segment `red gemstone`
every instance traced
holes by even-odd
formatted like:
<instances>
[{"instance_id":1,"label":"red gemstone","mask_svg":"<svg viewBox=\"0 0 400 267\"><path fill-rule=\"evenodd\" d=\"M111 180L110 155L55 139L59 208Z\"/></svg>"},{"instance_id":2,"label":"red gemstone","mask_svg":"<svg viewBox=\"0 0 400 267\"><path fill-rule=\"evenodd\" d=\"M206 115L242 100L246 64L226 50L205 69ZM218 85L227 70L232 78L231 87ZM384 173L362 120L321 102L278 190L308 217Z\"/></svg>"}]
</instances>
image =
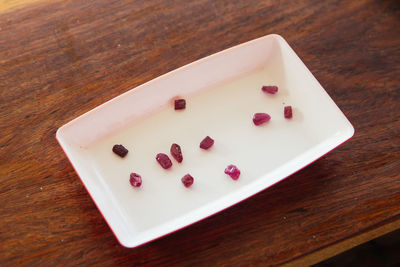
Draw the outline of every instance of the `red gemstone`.
<instances>
[{"instance_id":1,"label":"red gemstone","mask_svg":"<svg viewBox=\"0 0 400 267\"><path fill-rule=\"evenodd\" d=\"M185 187L189 187L193 184L194 180L194 178L189 174L185 174L187 175L183 176L181 180L182 182Z\"/></svg>"},{"instance_id":2,"label":"red gemstone","mask_svg":"<svg viewBox=\"0 0 400 267\"><path fill-rule=\"evenodd\" d=\"M214 142L214 140L208 136L206 137L202 140L200 144L200 148L207 150L208 149L212 146L213 146Z\"/></svg>"},{"instance_id":3,"label":"red gemstone","mask_svg":"<svg viewBox=\"0 0 400 267\"><path fill-rule=\"evenodd\" d=\"M276 94L278 91L278 87L276 86L263 86L262 89L263 92L270 94Z\"/></svg>"},{"instance_id":4,"label":"red gemstone","mask_svg":"<svg viewBox=\"0 0 400 267\"><path fill-rule=\"evenodd\" d=\"M158 155L157 153L156 159L158 162L162 167L162 168L167 169L171 167L172 165L172 163L170 159L167 155L163 153L159 153Z\"/></svg>"},{"instance_id":5,"label":"red gemstone","mask_svg":"<svg viewBox=\"0 0 400 267\"><path fill-rule=\"evenodd\" d=\"M230 176L233 180L237 180L239 178L240 174L240 170L234 165L228 165L225 170L224 173Z\"/></svg>"},{"instance_id":6,"label":"red gemstone","mask_svg":"<svg viewBox=\"0 0 400 267\"><path fill-rule=\"evenodd\" d=\"M136 173L131 173L130 176L130 180L129 180L131 185L134 187L140 187L142 183L142 179L140 175Z\"/></svg>"},{"instance_id":7,"label":"red gemstone","mask_svg":"<svg viewBox=\"0 0 400 267\"><path fill-rule=\"evenodd\" d=\"M270 115L269 115L266 113L255 113L253 117L253 123L257 126L258 126L267 122L271 119Z\"/></svg>"},{"instance_id":8,"label":"red gemstone","mask_svg":"<svg viewBox=\"0 0 400 267\"><path fill-rule=\"evenodd\" d=\"M182 162L183 158L180 146L179 145L174 143L171 147L170 150L171 155L180 163Z\"/></svg>"},{"instance_id":9,"label":"red gemstone","mask_svg":"<svg viewBox=\"0 0 400 267\"><path fill-rule=\"evenodd\" d=\"M180 110L185 109L186 105L186 103L185 99L179 99L175 100L175 110Z\"/></svg>"},{"instance_id":10,"label":"red gemstone","mask_svg":"<svg viewBox=\"0 0 400 267\"><path fill-rule=\"evenodd\" d=\"M292 118L292 107L290 106L285 106L284 109L284 117L288 119Z\"/></svg>"}]
</instances>

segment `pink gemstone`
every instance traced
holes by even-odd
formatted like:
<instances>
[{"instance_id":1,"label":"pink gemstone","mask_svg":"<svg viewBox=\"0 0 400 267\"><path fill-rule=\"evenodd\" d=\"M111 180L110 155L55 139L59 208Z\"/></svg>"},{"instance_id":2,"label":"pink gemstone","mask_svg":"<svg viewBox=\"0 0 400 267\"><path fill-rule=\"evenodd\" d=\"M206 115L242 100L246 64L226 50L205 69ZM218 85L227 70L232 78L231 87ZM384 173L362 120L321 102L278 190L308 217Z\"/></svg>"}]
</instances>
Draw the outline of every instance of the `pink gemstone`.
<instances>
[{"instance_id":1,"label":"pink gemstone","mask_svg":"<svg viewBox=\"0 0 400 267\"><path fill-rule=\"evenodd\" d=\"M175 110L180 110L185 109L186 105L186 103L185 99L179 99L175 100Z\"/></svg>"},{"instance_id":2,"label":"pink gemstone","mask_svg":"<svg viewBox=\"0 0 400 267\"><path fill-rule=\"evenodd\" d=\"M240 174L240 170L234 165L228 165L225 170L224 173L230 176L233 180L237 180L239 178Z\"/></svg>"},{"instance_id":3,"label":"pink gemstone","mask_svg":"<svg viewBox=\"0 0 400 267\"><path fill-rule=\"evenodd\" d=\"M200 148L207 150L208 149L212 146L213 146L214 142L214 140L208 136L206 137L202 140L200 144Z\"/></svg>"},{"instance_id":4,"label":"pink gemstone","mask_svg":"<svg viewBox=\"0 0 400 267\"><path fill-rule=\"evenodd\" d=\"M131 173L130 176L130 184L134 187L140 187L142 183L142 179L140 175L136 173Z\"/></svg>"},{"instance_id":5,"label":"pink gemstone","mask_svg":"<svg viewBox=\"0 0 400 267\"><path fill-rule=\"evenodd\" d=\"M181 180L184 186L188 188L189 187L193 184L194 180L194 178L189 174L185 174L187 175L183 176Z\"/></svg>"},{"instance_id":6,"label":"pink gemstone","mask_svg":"<svg viewBox=\"0 0 400 267\"><path fill-rule=\"evenodd\" d=\"M183 158L180 146L179 145L174 143L171 147L170 150L171 155L180 163L182 162Z\"/></svg>"},{"instance_id":7,"label":"pink gemstone","mask_svg":"<svg viewBox=\"0 0 400 267\"><path fill-rule=\"evenodd\" d=\"M158 162L162 167L162 168L167 169L171 167L172 166L172 162L171 161L167 155L163 153L159 153L158 155L157 153L156 159Z\"/></svg>"},{"instance_id":8,"label":"pink gemstone","mask_svg":"<svg viewBox=\"0 0 400 267\"><path fill-rule=\"evenodd\" d=\"M284 117L288 119L292 118L292 107L290 106L285 106L284 109Z\"/></svg>"},{"instance_id":9,"label":"pink gemstone","mask_svg":"<svg viewBox=\"0 0 400 267\"><path fill-rule=\"evenodd\" d=\"M269 115L266 113L255 113L253 117L253 123L257 126L258 126L267 122L271 119L270 115Z\"/></svg>"},{"instance_id":10,"label":"pink gemstone","mask_svg":"<svg viewBox=\"0 0 400 267\"><path fill-rule=\"evenodd\" d=\"M278 87L276 86L263 86L262 89L263 92L270 94L276 94L278 91Z\"/></svg>"}]
</instances>

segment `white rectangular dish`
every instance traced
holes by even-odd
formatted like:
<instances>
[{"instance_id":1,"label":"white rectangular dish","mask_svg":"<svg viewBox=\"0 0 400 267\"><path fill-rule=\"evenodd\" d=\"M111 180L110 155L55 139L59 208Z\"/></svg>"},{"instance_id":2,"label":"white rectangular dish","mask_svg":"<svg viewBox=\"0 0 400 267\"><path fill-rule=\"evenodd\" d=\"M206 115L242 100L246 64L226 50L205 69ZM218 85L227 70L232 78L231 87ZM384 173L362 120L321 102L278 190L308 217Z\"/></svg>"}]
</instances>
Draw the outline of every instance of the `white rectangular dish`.
<instances>
[{"instance_id":1,"label":"white rectangular dish","mask_svg":"<svg viewBox=\"0 0 400 267\"><path fill-rule=\"evenodd\" d=\"M278 182L316 160L353 136L354 128L322 87L283 38L278 35L268 35L204 58L161 76L116 97L59 128L56 135L57 139L81 180L120 243L127 247L135 247L203 219L243 200ZM174 164L170 170L163 170L155 160L156 153L168 154L172 142L181 145L184 159L181 164L171 158ZM264 125L256 127L252 121L253 113L266 112L273 118ZM235 164L241 171L241 177L235 181L223 173L227 164ZM144 182L140 188L133 188L129 183L130 172L140 173ZM130 151L125 158L120 158L111 151L114 144L122 144ZM172 100L177 96L185 98L187 103L186 110L174 111ZM208 151L199 149L200 142L207 134L215 140L214 146ZM179 179L188 172L196 179L192 187L186 189ZM278 85L279 91L274 95L267 95L260 90L263 85ZM287 105L293 106L293 119L284 119L283 107Z\"/></svg>"}]
</instances>

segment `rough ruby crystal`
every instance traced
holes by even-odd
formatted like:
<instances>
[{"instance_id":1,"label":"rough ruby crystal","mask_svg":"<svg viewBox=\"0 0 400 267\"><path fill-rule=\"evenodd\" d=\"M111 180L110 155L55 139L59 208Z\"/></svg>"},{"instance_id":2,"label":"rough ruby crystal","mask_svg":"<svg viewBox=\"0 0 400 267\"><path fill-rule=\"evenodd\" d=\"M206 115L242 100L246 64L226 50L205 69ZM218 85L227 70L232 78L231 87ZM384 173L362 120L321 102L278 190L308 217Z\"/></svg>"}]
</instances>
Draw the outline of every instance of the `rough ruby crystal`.
<instances>
[{"instance_id":1,"label":"rough ruby crystal","mask_svg":"<svg viewBox=\"0 0 400 267\"><path fill-rule=\"evenodd\" d=\"M214 142L214 140L208 136L207 136L201 141L200 146L200 148L207 150L208 149L212 146L213 146Z\"/></svg>"},{"instance_id":2,"label":"rough ruby crystal","mask_svg":"<svg viewBox=\"0 0 400 267\"><path fill-rule=\"evenodd\" d=\"M179 145L175 143L171 145L170 152L171 154L175 159L176 160L180 163L182 162L183 158L181 149Z\"/></svg>"},{"instance_id":3,"label":"rough ruby crystal","mask_svg":"<svg viewBox=\"0 0 400 267\"><path fill-rule=\"evenodd\" d=\"M180 110L185 109L186 105L186 103L185 99L179 99L175 100L175 110Z\"/></svg>"},{"instance_id":4,"label":"rough ruby crystal","mask_svg":"<svg viewBox=\"0 0 400 267\"><path fill-rule=\"evenodd\" d=\"M112 149L113 152L119 156L123 158L124 157L127 155L128 151L123 145L114 145Z\"/></svg>"},{"instance_id":5,"label":"rough ruby crystal","mask_svg":"<svg viewBox=\"0 0 400 267\"><path fill-rule=\"evenodd\" d=\"M130 176L130 180L129 180L131 185L134 187L140 187L142 183L142 179L140 175L136 173L131 173Z\"/></svg>"},{"instance_id":6,"label":"rough ruby crystal","mask_svg":"<svg viewBox=\"0 0 400 267\"><path fill-rule=\"evenodd\" d=\"M185 187L189 187L193 184L194 180L194 178L189 174L185 174L187 175L183 176L181 180L182 182Z\"/></svg>"},{"instance_id":7,"label":"rough ruby crystal","mask_svg":"<svg viewBox=\"0 0 400 267\"><path fill-rule=\"evenodd\" d=\"M290 106L285 106L284 109L284 117L288 119L292 118L292 107Z\"/></svg>"},{"instance_id":8,"label":"rough ruby crystal","mask_svg":"<svg viewBox=\"0 0 400 267\"><path fill-rule=\"evenodd\" d=\"M276 86L262 86L262 91L269 94L276 94L278 91L278 87Z\"/></svg>"},{"instance_id":9,"label":"rough ruby crystal","mask_svg":"<svg viewBox=\"0 0 400 267\"><path fill-rule=\"evenodd\" d=\"M239 178L240 174L240 170L234 165L228 165L225 170L224 173L230 176L233 180L237 180Z\"/></svg>"},{"instance_id":10,"label":"rough ruby crystal","mask_svg":"<svg viewBox=\"0 0 400 267\"><path fill-rule=\"evenodd\" d=\"M159 153L158 155L157 153L156 159L161 166L165 169L169 169L172 165L172 163L170 159L167 155L163 153Z\"/></svg>"},{"instance_id":11,"label":"rough ruby crystal","mask_svg":"<svg viewBox=\"0 0 400 267\"><path fill-rule=\"evenodd\" d=\"M267 122L271 119L270 115L269 115L266 113L255 113L253 116L253 123L257 126L258 126Z\"/></svg>"}]
</instances>

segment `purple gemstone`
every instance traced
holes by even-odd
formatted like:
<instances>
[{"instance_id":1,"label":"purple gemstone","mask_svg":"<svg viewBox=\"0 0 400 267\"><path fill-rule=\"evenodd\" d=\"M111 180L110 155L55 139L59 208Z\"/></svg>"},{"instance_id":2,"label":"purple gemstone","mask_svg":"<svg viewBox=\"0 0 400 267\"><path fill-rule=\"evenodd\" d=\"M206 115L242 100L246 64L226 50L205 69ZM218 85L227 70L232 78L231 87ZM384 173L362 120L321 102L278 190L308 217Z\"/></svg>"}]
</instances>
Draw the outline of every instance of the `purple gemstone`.
<instances>
[{"instance_id":1,"label":"purple gemstone","mask_svg":"<svg viewBox=\"0 0 400 267\"><path fill-rule=\"evenodd\" d=\"M276 86L262 86L262 91L269 94L276 94L278 91L278 87Z\"/></svg>"},{"instance_id":2,"label":"purple gemstone","mask_svg":"<svg viewBox=\"0 0 400 267\"><path fill-rule=\"evenodd\" d=\"M187 175L183 176L181 180L184 186L188 188L189 187L193 184L194 180L194 178L189 174L185 174Z\"/></svg>"},{"instance_id":3,"label":"purple gemstone","mask_svg":"<svg viewBox=\"0 0 400 267\"><path fill-rule=\"evenodd\" d=\"M237 180L239 178L240 174L240 170L234 165L228 165L225 170L224 173L230 176L233 180Z\"/></svg>"},{"instance_id":4,"label":"purple gemstone","mask_svg":"<svg viewBox=\"0 0 400 267\"><path fill-rule=\"evenodd\" d=\"M179 99L175 100L175 110L180 110L185 109L186 105L186 103L185 99Z\"/></svg>"},{"instance_id":5,"label":"purple gemstone","mask_svg":"<svg viewBox=\"0 0 400 267\"><path fill-rule=\"evenodd\" d=\"M168 169L172 166L172 162L171 161L167 155L163 153L159 153L158 155L157 153L156 159L158 162L162 167L162 168L167 169Z\"/></svg>"},{"instance_id":6,"label":"purple gemstone","mask_svg":"<svg viewBox=\"0 0 400 267\"><path fill-rule=\"evenodd\" d=\"M131 185L134 187L140 187L142 183L142 179L140 175L136 173L131 173L130 176L130 180L129 180Z\"/></svg>"},{"instance_id":7,"label":"purple gemstone","mask_svg":"<svg viewBox=\"0 0 400 267\"><path fill-rule=\"evenodd\" d=\"M266 113L255 113L253 116L253 123L257 126L258 126L267 122L271 119L270 115L269 115Z\"/></svg>"},{"instance_id":8,"label":"purple gemstone","mask_svg":"<svg viewBox=\"0 0 400 267\"><path fill-rule=\"evenodd\" d=\"M183 158L180 146L179 145L174 143L171 147L170 150L171 155L180 163L182 162Z\"/></svg>"},{"instance_id":9,"label":"purple gemstone","mask_svg":"<svg viewBox=\"0 0 400 267\"><path fill-rule=\"evenodd\" d=\"M123 145L114 145L112 149L113 152L119 156L123 158L124 157L127 155L128 151Z\"/></svg>"},{"instance_id":10,"label":"purple gemstone","mask_svg":"<svg viewBox=\"0 0 400 267\"><path fill-rule=\"evenodd\" d=\"M214 140L208 136L206 137L202 140L200 144L200 148L207 150L208 149L212 146L213 146L214 142Z\"/></svg>"},{"instance_id":11,"label":"purple gemstone","mask_svg":"<svg viewBox=\"0 0 400 267\"><path fill-rule=\"evenodd\" d=\"M284 117L288 119L291 119L292 117L292 107L290 106L285 106L284 109Z\"/></svg>"}]
</instances>

